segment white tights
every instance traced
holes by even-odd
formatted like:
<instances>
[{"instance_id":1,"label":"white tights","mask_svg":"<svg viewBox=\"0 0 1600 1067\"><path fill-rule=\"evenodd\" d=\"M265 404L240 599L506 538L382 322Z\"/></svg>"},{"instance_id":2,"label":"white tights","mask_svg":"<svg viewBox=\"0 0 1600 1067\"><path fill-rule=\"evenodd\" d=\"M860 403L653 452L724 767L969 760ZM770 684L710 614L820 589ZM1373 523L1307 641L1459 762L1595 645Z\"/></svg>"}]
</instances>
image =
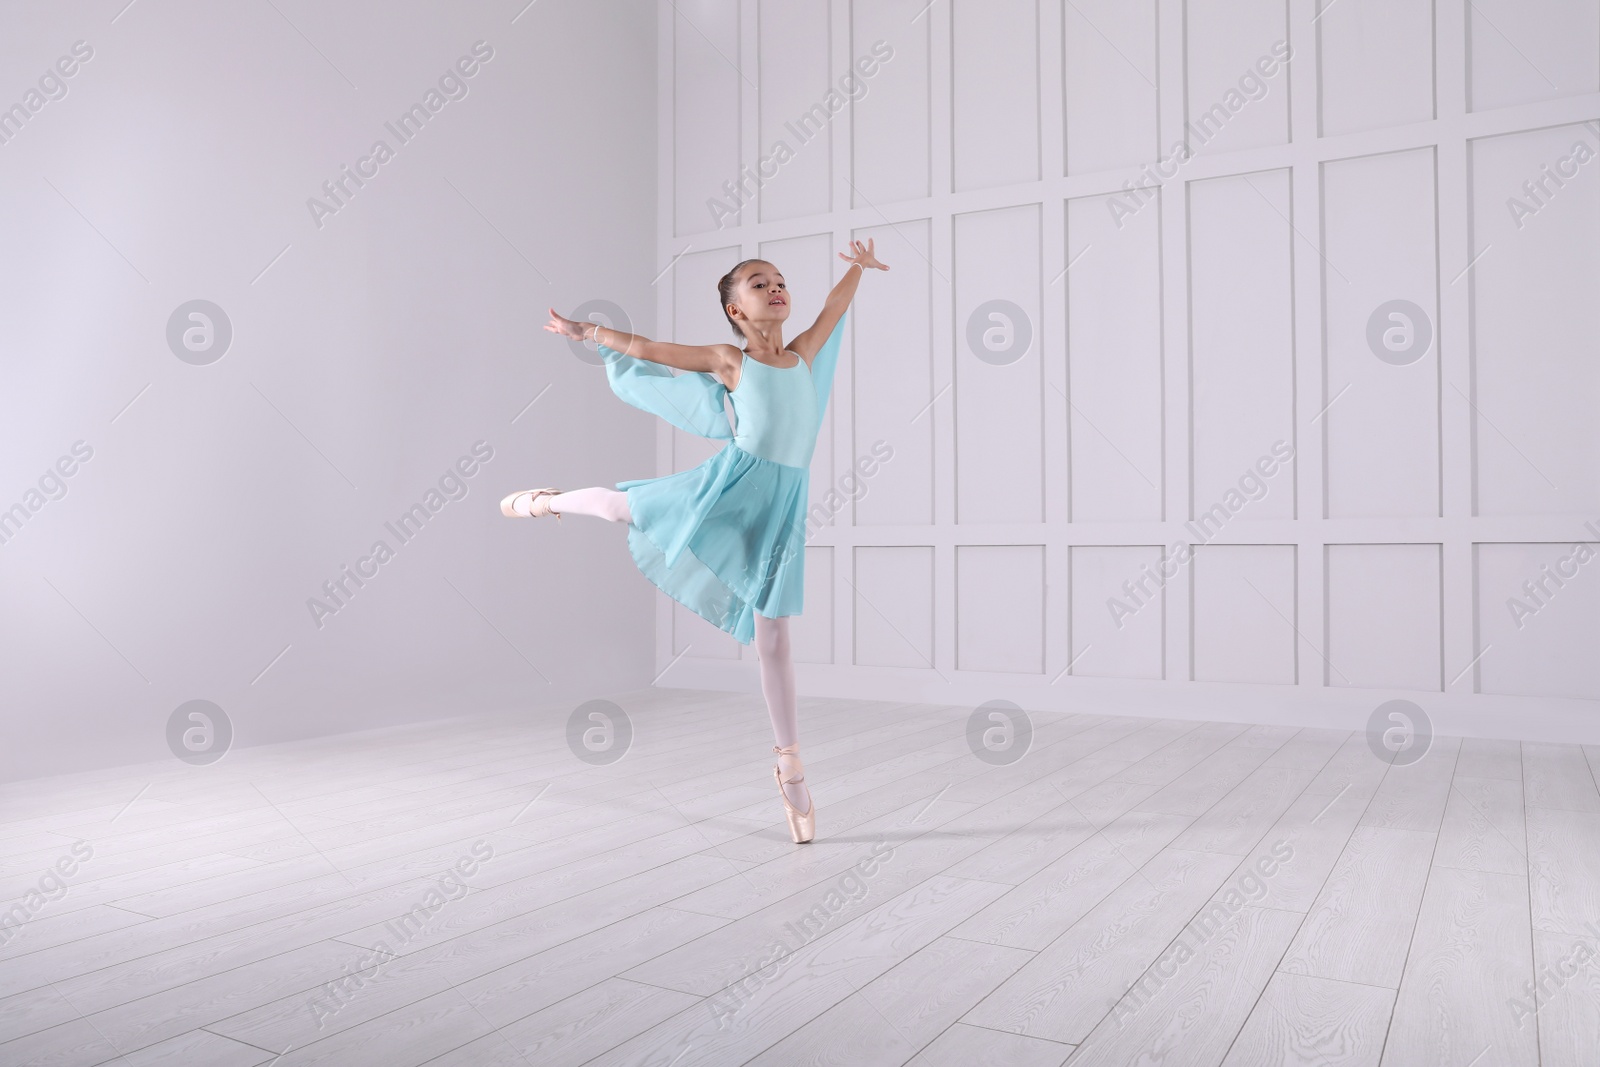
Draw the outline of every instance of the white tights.
<instances>
[{"instance_id":1,"label":"white tights","mask_svg":"<svg viewBox=\"0 0 1600 1067\"><path fill-rule=\"evenodd\" d=\"M754 620L754 643L759 659L762 689L768 708L776 744L782 748L798 744L796 684L789 629L789 617L769 618L756 613ZM784 792L794 806L803 812L810 811L809 794L803 781L784 785Z\"/></svg>"},{"instance_id":2,"label":"white tights","mask_svg":"<svg viewBox=\"0 0 1600 1067\"><path fill-rule=\"evenodd\" d=\"M556 494L548 497L548 504L553 511L560 513L586 514L616 522L631 522L631 514L625 492L603 487L592 487Z\"/></svg>"},{"instance_id":3,"label":"white tights","mask_svg":"<svg viewBox=\"0 0 1600 1067\"><path fill-rule=\"evenodd\" d=\"M776 744L784 748L798 743L796 684L791 649L788 617L769 618L756 613L754 620L754 644L758 657L762 689L768 708ZM557 494L548 498L550 508L557 513L585 514L617 522L632 522L625 492L603 487L592 487ZM802 811L810 810L809 794L805 783L786 784L784 791L793 805Z\"/></svg>"}]
</instances>

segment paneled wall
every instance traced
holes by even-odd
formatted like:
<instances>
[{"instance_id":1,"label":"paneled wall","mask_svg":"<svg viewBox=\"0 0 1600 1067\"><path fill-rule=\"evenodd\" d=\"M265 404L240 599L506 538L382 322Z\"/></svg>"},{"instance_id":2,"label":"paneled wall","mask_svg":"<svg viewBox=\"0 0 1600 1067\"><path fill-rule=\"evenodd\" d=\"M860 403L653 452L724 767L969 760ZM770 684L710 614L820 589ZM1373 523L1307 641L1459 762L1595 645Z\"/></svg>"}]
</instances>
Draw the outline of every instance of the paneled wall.
<instances>
[{"instance_id":1,"label":"paneled wall","mask_svg":"<svg viewBox=\"0 0 1600 1067\"><path fill-rule=\"evenodd\" d=\"M886 0L681 0L661 5L660 319L681 342L725 339L714 279L745 256L774 260L795 291L794 333L814 318L850 238L871 238L892 270L863 277L814 467L805 615L796 621L802 692L972 704L1002 696L1026 707L1358 726L1385 700L1404 696L1426 709L1439 733L1600 741L1600 460L1600 5L1586 0ZM660 597L657 652L662 684L750 687L755 653ZM710 446L661 427L661 473L699 463Z\"/></svg>"}]
</instances>

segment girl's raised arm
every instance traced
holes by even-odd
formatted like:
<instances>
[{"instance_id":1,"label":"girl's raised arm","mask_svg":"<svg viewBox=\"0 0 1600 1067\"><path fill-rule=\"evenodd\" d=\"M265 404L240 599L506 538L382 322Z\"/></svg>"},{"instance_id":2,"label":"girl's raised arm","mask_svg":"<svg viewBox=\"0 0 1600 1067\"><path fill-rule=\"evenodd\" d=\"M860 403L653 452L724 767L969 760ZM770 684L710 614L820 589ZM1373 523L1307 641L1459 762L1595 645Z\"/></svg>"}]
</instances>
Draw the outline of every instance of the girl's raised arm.
<instances>
[{"instance_id":1,"label":"girl's raised arm","mask_svg":"<svg viewBox=\"0 0 1600 1067\"><path fill-rule=\"evenodd\" d=\"M848 269L844 276L830 292L818 317L812 326L798 335L790 347L809 362L827 341L852 301L861 275ZM869 238L865 244L858 240L851 241L855 255L838 254L852 266L860 266L863 274L867 266L888 271L889 267L876 259L874 252L874 240Z\"/></svg>"},{"instance_id":2,"label":"girl's raised arm","mask_svg":"<svg viewBox=\"0 0 1600 1067\"><path fill-rule=\"evenodd\" d=\"M715 373L728 364L739 350L730 344L692 346L652 340L644 336L625 332L590 322L582 322L562 317L551 308L551 319L544 328L575 340L593 340L623 354L683 370Z\"/></svg>"}]
</instances>

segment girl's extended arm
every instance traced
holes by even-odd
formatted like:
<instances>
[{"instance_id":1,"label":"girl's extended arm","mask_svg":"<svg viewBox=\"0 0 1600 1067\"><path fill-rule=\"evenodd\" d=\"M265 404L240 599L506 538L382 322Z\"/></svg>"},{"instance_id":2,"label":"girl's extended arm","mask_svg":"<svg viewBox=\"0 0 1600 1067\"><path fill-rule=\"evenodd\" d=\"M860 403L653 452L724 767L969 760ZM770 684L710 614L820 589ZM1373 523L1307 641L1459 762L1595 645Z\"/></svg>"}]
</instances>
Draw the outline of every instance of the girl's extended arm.
<instances>
[{"instance_id":1,"label":"girl's extended arm","mask_svg":"<svg viewBox=\"0 0 1600 1067\"><path fill-rule=\"evenodd\" d=\"M564 318L551 309L551 320L545 327L547 331L559 333L574 340L593 340L626 355L684 370L714 373L726 364L729 358L727 350L734 349L733 345L712 345L692 346L656 341L640 335L625 332L593 323Z\"/></svg>"},{"instance_id":2,"label":"girl's extended arm","mask_svg":"<svg viewBox=\"0 0 1600 1067\"><path fill-rule=\"evenodd\" d=\"M861 270L847 269L846 273L830 292L818 317L813 325L798 335L790 347L809 362L826 342L852 301L858 287L861 274L869 267L885 270L890 268L877 260L874 253L874 240L869 238L865 244L858 240L851 241L854 256L839 252L840 257Z\"/></svg>"}]
</instances>

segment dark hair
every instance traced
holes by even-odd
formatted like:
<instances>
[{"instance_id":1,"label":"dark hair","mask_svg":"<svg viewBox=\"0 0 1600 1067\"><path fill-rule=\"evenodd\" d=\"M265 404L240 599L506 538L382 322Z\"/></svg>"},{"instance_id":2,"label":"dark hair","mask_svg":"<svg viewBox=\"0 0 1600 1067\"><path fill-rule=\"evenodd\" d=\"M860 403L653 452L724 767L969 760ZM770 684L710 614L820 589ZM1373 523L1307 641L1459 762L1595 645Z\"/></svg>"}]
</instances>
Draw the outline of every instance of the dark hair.
<instances>
[{"instance_id":1,"label":"dark hair","mask_svg":"<svg viewBox=\"0 0 1600 1067\"><path fill-rule=\"evenodd\" d=\"M717 287L721 301L721 306L735 335L742 341L746 339L745 335L738 325L727 312L727 305L732 302L732 298L736 283L736 277L742 269L752 263L766 261L758 259L746 259L737 264L719 280Z\"/></svg>"}]
</instances>

